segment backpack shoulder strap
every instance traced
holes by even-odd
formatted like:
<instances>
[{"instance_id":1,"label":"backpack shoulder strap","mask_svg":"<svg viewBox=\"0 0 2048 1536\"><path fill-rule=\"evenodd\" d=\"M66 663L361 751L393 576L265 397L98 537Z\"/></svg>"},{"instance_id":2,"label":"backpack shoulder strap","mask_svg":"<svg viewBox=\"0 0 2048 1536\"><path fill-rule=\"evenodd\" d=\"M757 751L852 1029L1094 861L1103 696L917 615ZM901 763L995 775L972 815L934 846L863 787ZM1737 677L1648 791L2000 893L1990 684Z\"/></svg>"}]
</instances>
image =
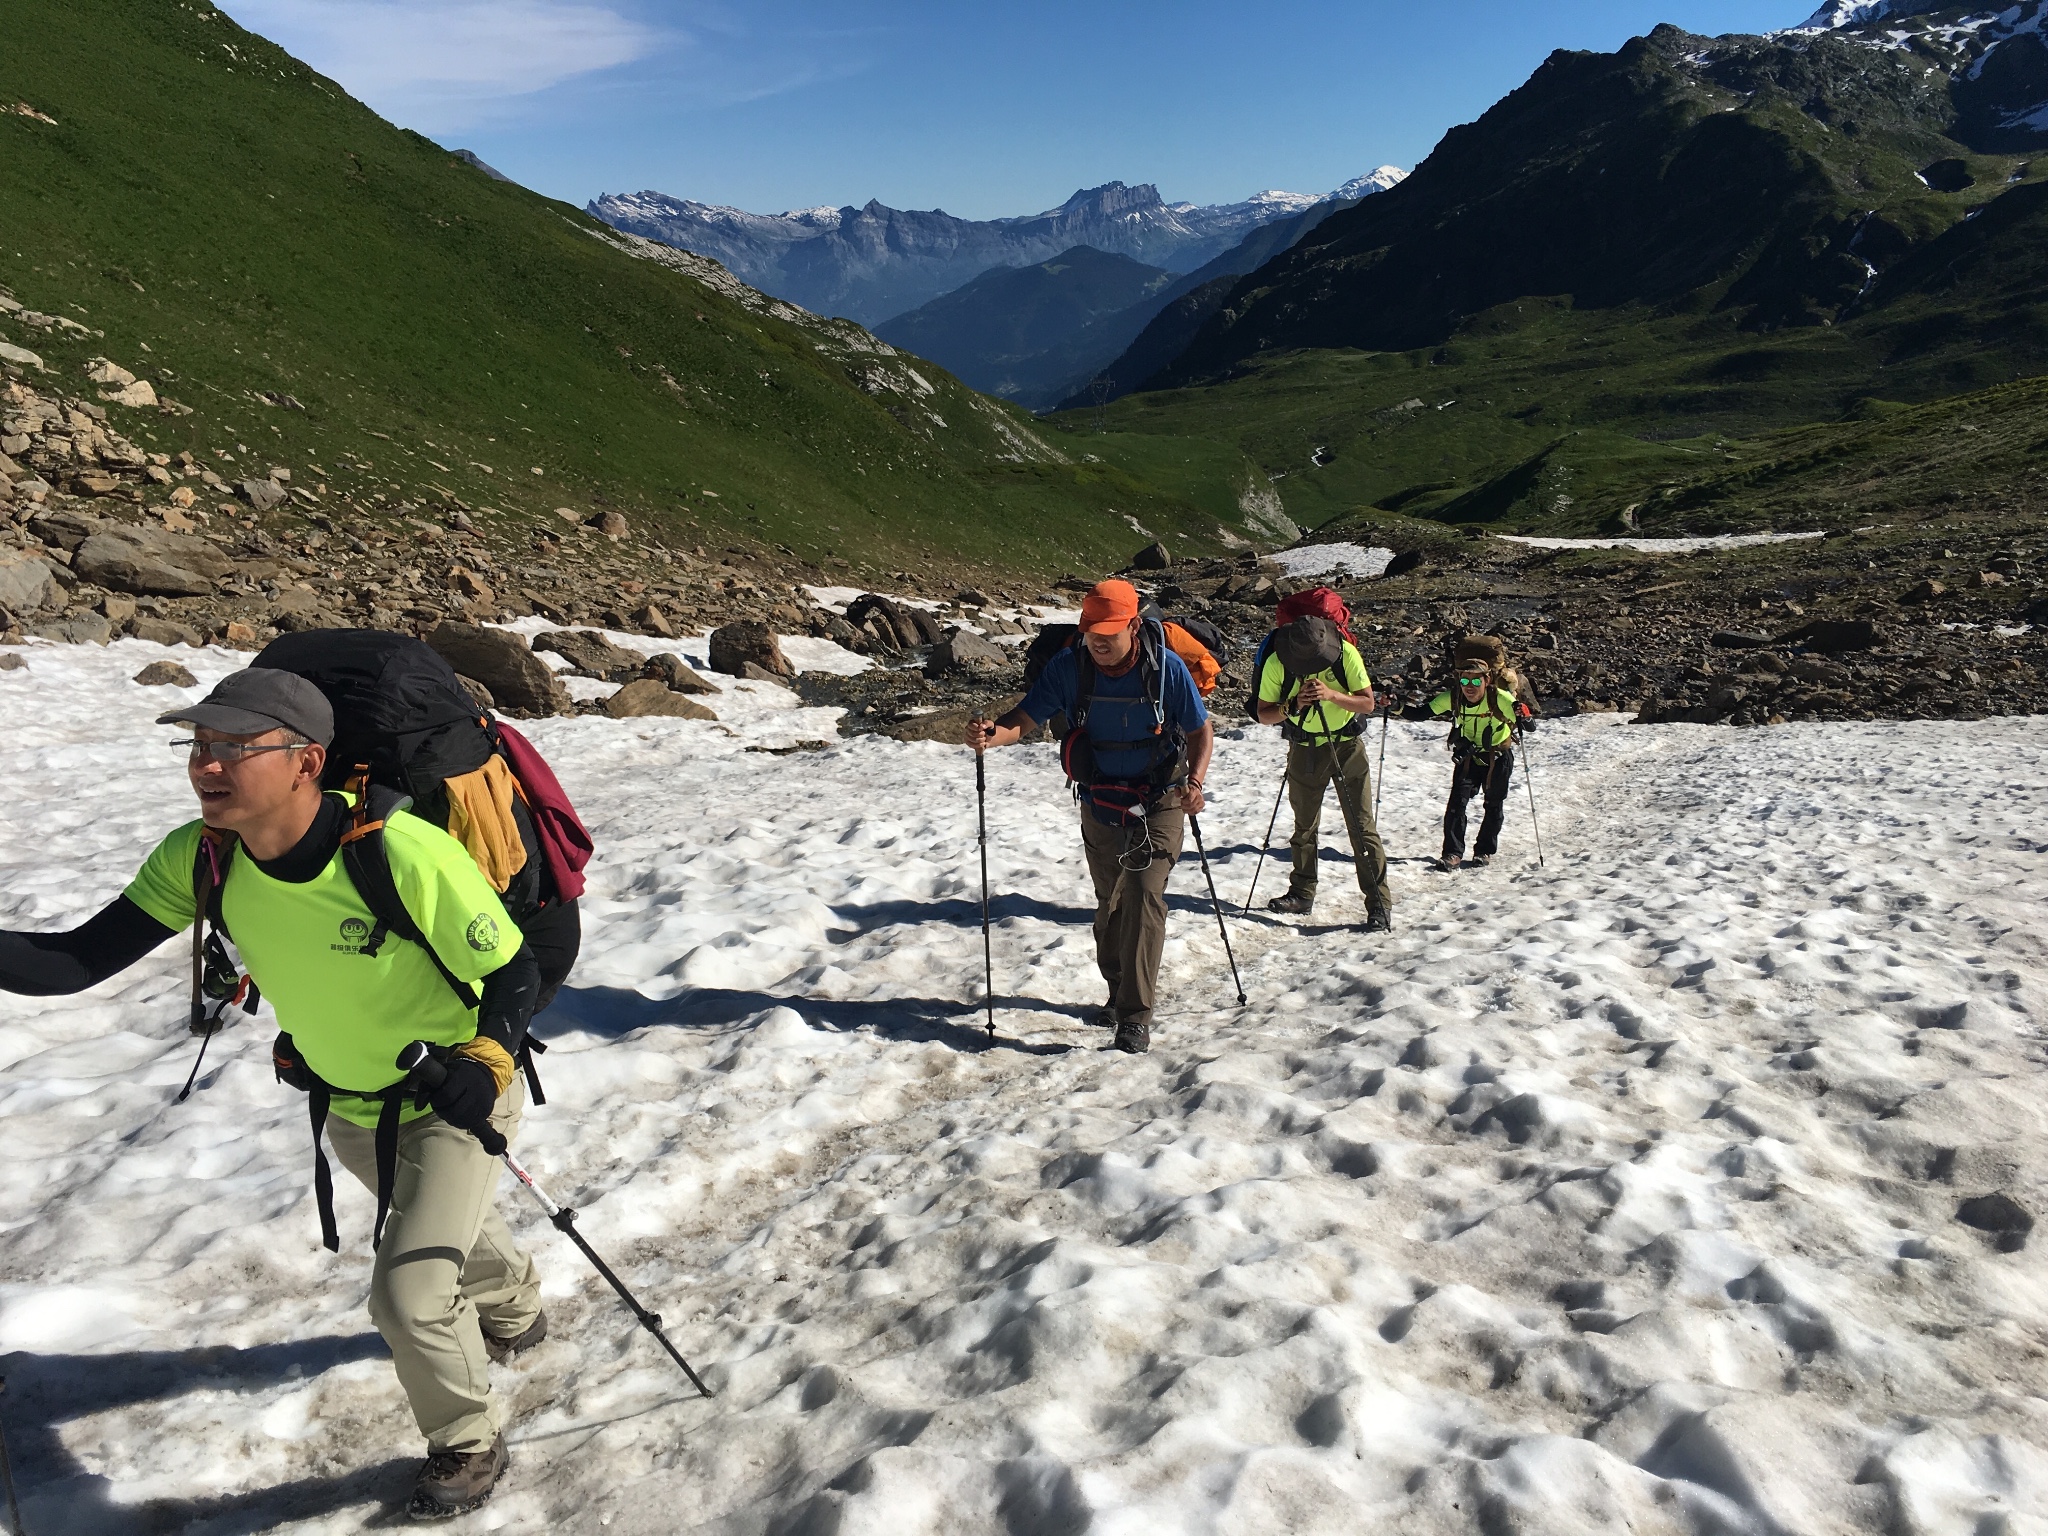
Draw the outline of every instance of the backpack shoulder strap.
<instances>
[{"instance_id":1,"label":"backpack shoulder strap","mask_svg":"<svg viewBox=\"0 0 2048 1536\"><path fill-rule=\"evenodd\" d=\"M351 828L343 835L340 853L346 874L376 921L360 949L362 956L375 957L387 936L393 935L419 945L465 1008L475 1009L481 1003L480 993L453 973L412 916L396 886L383 833L386 821L410 804L409 797L363 785L355 797Z\"/></svg>"},{"instance_id":2,"label":"backpack shoulder strap","mask_svg":"<svg viewBox=\"0 0 2048 1536\"><path fill-rule=\"evenodd\" d=\"M1074 707L1069 716L1070 729L1078 732L1085 728L1095 681L1095 670L1091 655L1078 636L1071 646L1076 658Z\"/></svg>"}]
</instances>

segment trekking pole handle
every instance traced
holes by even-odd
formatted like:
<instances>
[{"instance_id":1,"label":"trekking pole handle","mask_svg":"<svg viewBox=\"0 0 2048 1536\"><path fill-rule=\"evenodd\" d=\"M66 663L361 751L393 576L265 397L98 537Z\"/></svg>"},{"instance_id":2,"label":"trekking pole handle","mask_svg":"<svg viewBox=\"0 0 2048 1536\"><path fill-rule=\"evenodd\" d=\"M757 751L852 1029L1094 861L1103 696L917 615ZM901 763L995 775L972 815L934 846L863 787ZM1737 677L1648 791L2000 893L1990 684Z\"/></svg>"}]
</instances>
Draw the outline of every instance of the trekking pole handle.
<instances>
[{"instance_id":1,"label":"trekking pole handle","mask_svg":"<svg viewBox=\"0 0 2048 1536\"><path fill-rule=\"evenodd\" d=\"M406 1074L409 1083L430 1093L440 1088L447 1078L447 1065L433 1054L426 1043L416 1040L404 1047L396 1058L395 1065ZM488 1154L505 1158L508 1164L512 1163L505 1138L494 1128L486 1124L470 1130ZM532 1187L532 1180L514 1165L514 1172Z\"/></svg>"}]
</instances>

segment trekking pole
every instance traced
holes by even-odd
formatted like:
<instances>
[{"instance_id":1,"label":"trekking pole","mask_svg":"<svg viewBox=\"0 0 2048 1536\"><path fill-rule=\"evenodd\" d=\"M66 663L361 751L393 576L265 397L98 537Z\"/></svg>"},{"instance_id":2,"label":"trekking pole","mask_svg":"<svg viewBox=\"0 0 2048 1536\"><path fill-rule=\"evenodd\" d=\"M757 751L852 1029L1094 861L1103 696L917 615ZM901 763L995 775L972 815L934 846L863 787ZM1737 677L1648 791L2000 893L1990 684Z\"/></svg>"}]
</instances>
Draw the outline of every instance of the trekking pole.
<instances>
[{"instance_id":1,"label":"trekking pole","mask_svg":"<svg viewBox=\"0 0 2048 1536\"><path fill-rule=\"evenodd\" d=\"M1252 880L1243 908L1242 915L1249 918L1257 883L1277 822L1278 811L1287 786L1286 774L1283 765L1283 773L1276 793L1267 833L1259 851Z\"/></svg>"},{"instance_id":2,"label":"trekking pole","mask_svg":"<svg viewBox=\"0 0 2048 1536\"><path fill-rule=\"evenodd\" d=\"M1198 817L1191 813L1188 819L1197 845L1198 855L1208 886L1226 954L1237 991L1237 1001L1241 1007L1249 1001L1236 966L1214 881L1206 856Z\"/></svg>"},{"instance_id":3,"label":"trekking pole","mask_svg":"<svg viewBox=\"0 0 2048 1536\"><path fill-rule=\"evenodd\" d=\"M992 1039L996 1033L993 1015L992 958L990 930L987 847L985 751L976 750L975 757L981 876L981 924L984 943L985 986L984 990L988 1034Z\"/></svg>"},{"instance_id":4,"label":"trekking pole","mask_svg":"<svg viewBox=\"0 0 2048 1536\"><path fill-rule=\"evenodd\" d=\"M4 1426L0 1426L0 1479L4 1479L10 1519L10 1525L13 1536L26 1536L26 1528L21 1516L17 1493L5 1440ZM5 1379L0 1377L0 1393L4 1393Z\"/></svg>"},{"instance_id":5,"label":"trekking pole","mask_svg":"<svg viewBox=\"0 0 2048 1536\"><path fill-rule=\"evenodd\" d=\"M1388 736L1390 728L1391 712L1390 708L1382 714L1383 727L1375 783L1374 820L1377 827L1384 788L1384 768Z\"/></svg>"},{"instance_id":6,"label":"trekking pole","mask_svg":"<svg viewBox=\"0 0 2048 1536\"><path fill-rule=\"evenodd\" d=\"M1516 739L1522 750L1524 762L1524 779L1531 809L1532 825L1540 868L1544 866L1536 799L1533 788L1533 762L1528 751L1526 736L1517 733Z\"/></svg>"},{"instance_id":7,"label":"trekking pole","mask_svg":"<svg viewBox=\"0 0 2048 1536\"><path fill-rule=\"evenodd\" d=\"M535 1180L529 1171L511 1154L504 1137L488 1124L472 1132L487 1153L500 1158L511 1174L535 1196L556 1228L571 1240L632 1311L642 1327L648 1329L704 1398L714 1395L665 1334L660 1316L645 1309L575 1227L575 1210L558 1205ZM448 1075L445 1063L433 1056L425 1042L413 1041L398 1054L396 1066L409 1074L409 1080L429 1090L438 1088Z\"/></svg>"}]
</instances>

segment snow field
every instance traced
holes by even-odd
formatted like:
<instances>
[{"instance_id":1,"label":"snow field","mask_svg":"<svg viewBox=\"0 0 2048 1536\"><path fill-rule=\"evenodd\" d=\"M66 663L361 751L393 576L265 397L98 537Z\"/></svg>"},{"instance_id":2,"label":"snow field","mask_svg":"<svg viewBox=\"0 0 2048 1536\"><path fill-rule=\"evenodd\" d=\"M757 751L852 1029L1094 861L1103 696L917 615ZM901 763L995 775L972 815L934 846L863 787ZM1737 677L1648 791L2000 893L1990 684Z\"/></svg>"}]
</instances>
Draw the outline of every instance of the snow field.
<instances>
[{"instance_id":1,"label":"snow field","mask_svg":"<svg viewBox=\"0 0 2048 1536\"><path fill-rule=\"evenodd\" d=\"M598 836L582 965L539 1030L549 1105L530 1111L517 1148L720 1394L704 1403L508 1179L499 1201L543 1266L551 1338L496 1378L514 1406L512 1473L462 1531L941 1532L2026 1533L2048 1522L2048 1288L2038 1239L2010 1252L1955 1219L1960 1201L1997 1190L2042 1211L2043 833L2048 753L2025 721L1836 725L1745 731L1573 719L1534 738L1547 867L1537 869L1519 783L1497 864L1451 877L1427 872L1448 766L1435 727L1393 729L1382 808L1400 927L1369 939L1332 804L1315 916L1232 921L1250 1006L1238 1011L1193 850L1176 876L1153 1054L1103 1053L1080 841L1048 747L994 753L988 765L998 1040L982 1035L973 770L964 750L837 736L772 684L738 684L713 723L562 718L531 727ZM370 1196L338 1179L343 1254L319 1249L301 1101L270 1078L268 1014L224 1033L185 1106L184 947L178 943L78 999L0 999L0 1406L31 1531L353 1532L403 1494L419 1443L365 1314ZM149 719L185 694L126 681L146 660L173 653L209 684L244 658L122 643L35 649L0 681L11 811L0 827L0 926L65 926L99 908L189 805L182 767ZM1203 830L1225 900L1243 900L1281 764L1270 732L1221 740ZM1284 884L1285 808L1259 892Z\"/></svg>"}]
</instances>

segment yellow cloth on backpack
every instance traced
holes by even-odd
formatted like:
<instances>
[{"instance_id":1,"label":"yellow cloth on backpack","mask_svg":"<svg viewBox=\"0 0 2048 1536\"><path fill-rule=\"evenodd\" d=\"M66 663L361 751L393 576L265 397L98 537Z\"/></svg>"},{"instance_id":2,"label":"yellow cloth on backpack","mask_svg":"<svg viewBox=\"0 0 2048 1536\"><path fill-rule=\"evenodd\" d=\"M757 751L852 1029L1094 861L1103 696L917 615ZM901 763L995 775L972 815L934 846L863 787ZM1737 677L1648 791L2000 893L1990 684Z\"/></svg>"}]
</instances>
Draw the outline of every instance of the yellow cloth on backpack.
<instances>
[{"instance_id":1,"label":"yellow cloth on backpack","mask_svg":"<svg viewBox=\"0 0 2048 1536\"><path fill-rule=\"evenodd\" d=\"M449 812L447 831L466 849L495 890L502 893L527 862L527 852L514 817L512 800L519 792L515 775L503 758L494 755L477 771L444 780Z\"/></svg>"}]
</instances>

